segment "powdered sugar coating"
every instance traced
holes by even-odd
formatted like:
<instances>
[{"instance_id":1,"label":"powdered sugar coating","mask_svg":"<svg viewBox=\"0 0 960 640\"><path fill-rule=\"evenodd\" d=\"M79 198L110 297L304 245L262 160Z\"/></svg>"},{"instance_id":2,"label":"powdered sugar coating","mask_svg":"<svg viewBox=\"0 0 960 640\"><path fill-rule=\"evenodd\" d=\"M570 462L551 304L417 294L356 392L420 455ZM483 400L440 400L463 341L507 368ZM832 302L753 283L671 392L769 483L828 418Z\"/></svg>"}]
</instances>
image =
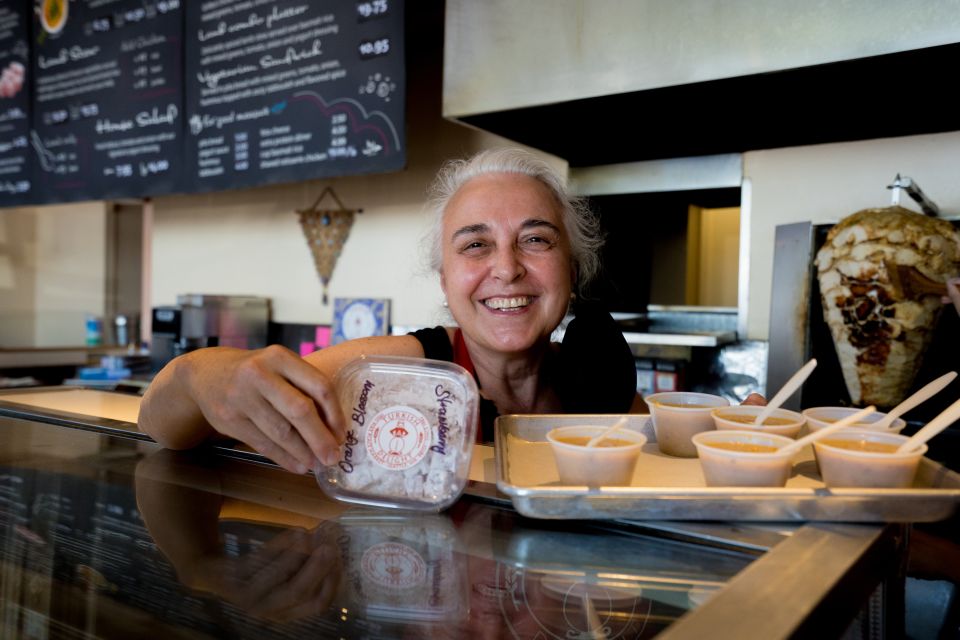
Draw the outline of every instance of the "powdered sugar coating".
<instances>
[{"instance_id":1,"label":"powdered sugar coating","mask_svg":"<svg viewBox=\"0 0 960 640\"><path fill-rule=\"evenodd\" d=\"M336 383L341 403L348 417L350 428L337 465L328 468L320 485L334 497L350 501L434 510L442 509L456 500L466 482L475 430L477 396L472 379L446 362L443 369L437 369L430 361L393 358L363 359L339 375Z\"/></svg>"}]
</instances>

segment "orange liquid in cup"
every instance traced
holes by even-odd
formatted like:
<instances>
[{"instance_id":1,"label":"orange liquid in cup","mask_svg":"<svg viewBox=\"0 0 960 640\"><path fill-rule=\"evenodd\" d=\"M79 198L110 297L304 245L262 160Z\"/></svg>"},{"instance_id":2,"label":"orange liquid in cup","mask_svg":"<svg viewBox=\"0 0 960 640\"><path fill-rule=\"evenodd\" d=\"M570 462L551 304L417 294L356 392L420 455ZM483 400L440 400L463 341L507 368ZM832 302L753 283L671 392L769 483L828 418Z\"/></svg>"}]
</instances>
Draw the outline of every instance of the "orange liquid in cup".
<instances>
[{"instance_id":1,"label":"orange liquid in cup","mask_svg":"<svg viewBox=\"0 0 960 640\"><path fill-rule=\"evenodd\" d=\"M899 446L895 444L867 441L843 440L837 440L825 439L820 442L825 445L843 449L866 452L877 453L895 453Z\"/></svg>"},{"instance_id":2,"label":"orange liquid in cup","mask_svg":"<svg viewBox=\"0 0 960 640\"><path fill-rule=\"evenodd\" d=\"M772 453L778 450L776 447L746 442L718 442L709 442L707 446L714 448L733 451L752 453Z\"/></svg>"},{"instance_id":3,"label":"orange liquid in cup","mask_svg":"<svg viewBox=\"0 0 960 640\"><path fill-rule=\"evenodd\" d=\"M594 446L598 448L615 447L621 447L633 445L636 442L627 440L614 438L605 438ZM556 438L558 442L578 446L586 446L591 438L584 436L571 436L569 437Z\"/></svg>"},{"instance_id":4,"label":"orange liquid in cup","mask_svg":"<svg viewBox=\"0 0 960 640\"><path fill-rule=\"evenodd\" d=\"M720 418L734 422L745 424L753 424L756 417L752 415L732 414L718 414ZM787 418L771 416L765 419L762 425L771 426L782 426L796 423L796 421Z\"/></svg>"}]
</instances>

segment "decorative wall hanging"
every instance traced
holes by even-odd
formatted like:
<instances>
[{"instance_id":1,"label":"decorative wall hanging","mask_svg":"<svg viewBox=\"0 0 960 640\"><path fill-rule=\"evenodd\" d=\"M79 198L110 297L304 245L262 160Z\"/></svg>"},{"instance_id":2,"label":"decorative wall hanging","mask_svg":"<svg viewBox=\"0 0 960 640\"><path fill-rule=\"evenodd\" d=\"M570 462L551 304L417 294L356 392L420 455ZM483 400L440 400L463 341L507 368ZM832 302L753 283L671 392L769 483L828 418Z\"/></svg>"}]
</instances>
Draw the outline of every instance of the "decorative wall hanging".
<instances>
[{"instance_id":1,"label":"decorative wall hanging","mask_svg":"<svg viewBox=\"0 0 960 640\"><path fill-rule=\"evenodd\" d=\"M296 211L314 260L315 266L323 287L323 304L328 304L328 285L353 223L355 213L362 213L362 209L346 209L331 187L326 187L310 208ZM338 209L318 209L319 204L329 194L337 204Z\"/></svg>"}]
</instances>

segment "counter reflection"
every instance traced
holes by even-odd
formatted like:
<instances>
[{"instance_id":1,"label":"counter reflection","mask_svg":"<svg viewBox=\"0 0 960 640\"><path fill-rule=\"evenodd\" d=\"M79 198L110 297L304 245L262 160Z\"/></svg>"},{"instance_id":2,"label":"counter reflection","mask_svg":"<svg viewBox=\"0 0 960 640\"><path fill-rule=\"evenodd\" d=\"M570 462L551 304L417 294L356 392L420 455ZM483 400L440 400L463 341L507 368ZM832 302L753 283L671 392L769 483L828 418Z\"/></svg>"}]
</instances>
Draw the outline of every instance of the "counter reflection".
<instances>
[{"instance_id":1,"label":"counter reflection","mask_svg":"<svg viewBox=\"0 0 960 640\"><path fill-rule=\"evenodd\" d=\"M231 483L224 471L210 471L184 461L182 454L162 451L142 461L137 470L137 499L144 521L160 550L169 558L184 585L239 608L250 618L334 626L341 637L610 638L650 638L720 587L751 560L747 557L595 528L585 523L538 523L521 519L509 510L464 499L446 513L438 515L351 507L325 501L283 512L263 508L269 500L252 489L243 503L211 489ZM248 584L249 594L238 594L234 586Z\"/></svg>"},{"instance_id":2,"label":"counter reflection","mask_svg":"<svg viewBox=\"0 0 960 640\"><path fill-rule=\"evenodd\" d=\"M133 632L155 637L358 638L650 638L718 589L753 559L748 556L641 536L629 530L608 530L596 523L527 521L506 508L465 498L441 515L351 508L323 497L312 477L191 453L156 450L145 456L132 448L56 462L21 458L0 464L0 585L6 605L0 615L0 637L55 637L64 629L82 630L92 637L129 637Z\"/></svg>"}]
</instances>

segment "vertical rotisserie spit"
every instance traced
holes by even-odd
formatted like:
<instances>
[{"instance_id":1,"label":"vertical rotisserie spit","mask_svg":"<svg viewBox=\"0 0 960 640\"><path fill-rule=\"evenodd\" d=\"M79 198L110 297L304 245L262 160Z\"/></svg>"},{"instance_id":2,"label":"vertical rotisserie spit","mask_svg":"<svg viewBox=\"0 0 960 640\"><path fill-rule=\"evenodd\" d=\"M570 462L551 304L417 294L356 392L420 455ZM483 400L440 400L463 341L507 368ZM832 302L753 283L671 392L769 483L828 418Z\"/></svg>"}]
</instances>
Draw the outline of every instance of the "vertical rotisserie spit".
<instances>
[{"instance_id":1,"label":"vertical rotisserie spit","mask_svg":"<svg viewBox=\"0 0 960 640\"><path fill-rule=\"evenodd\" d=\"M868 209L850 215L831 229L816 259L825 320L832 334L843 375L853 404L889 407L903 399L909 391L943 306L939 295L912 291L899 285L894 271L899 267L911 267L933 281L942 282L957 274L960 266L960 236L950 222L920 214L898 206Z\"/></svg>"}]
</instances>

